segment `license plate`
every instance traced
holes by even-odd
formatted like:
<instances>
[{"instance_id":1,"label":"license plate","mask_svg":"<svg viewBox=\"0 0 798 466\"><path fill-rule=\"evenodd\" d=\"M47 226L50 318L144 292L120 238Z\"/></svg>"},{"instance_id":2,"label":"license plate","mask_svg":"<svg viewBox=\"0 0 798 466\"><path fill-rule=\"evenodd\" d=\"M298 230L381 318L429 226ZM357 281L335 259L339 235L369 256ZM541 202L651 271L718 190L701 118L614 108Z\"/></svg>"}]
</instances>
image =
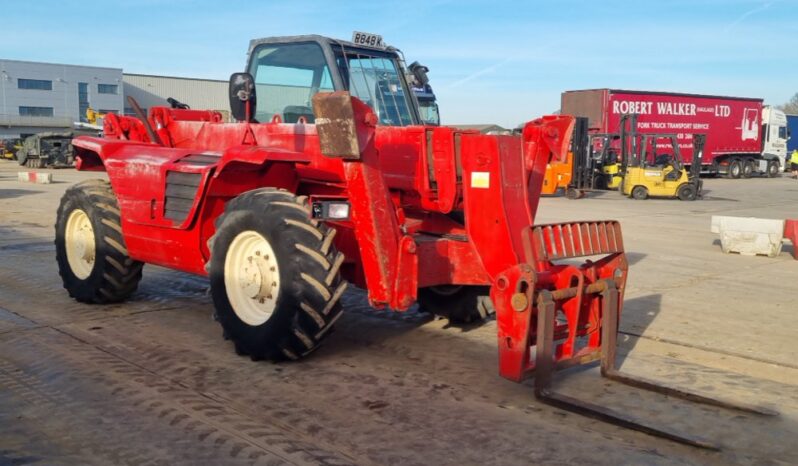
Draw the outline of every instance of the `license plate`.
<instances>
[{"instance_id":1,"label":"license plate","mask_svg":"<svg viewBox=\"0 0 798 466\"><path fill-rule=\"evenodd\" d=\"M354 31L352 38L352 42L357 45L370 47L377 48L385 48L382 36L380 35Z\"/></svg>"}]
</instances>

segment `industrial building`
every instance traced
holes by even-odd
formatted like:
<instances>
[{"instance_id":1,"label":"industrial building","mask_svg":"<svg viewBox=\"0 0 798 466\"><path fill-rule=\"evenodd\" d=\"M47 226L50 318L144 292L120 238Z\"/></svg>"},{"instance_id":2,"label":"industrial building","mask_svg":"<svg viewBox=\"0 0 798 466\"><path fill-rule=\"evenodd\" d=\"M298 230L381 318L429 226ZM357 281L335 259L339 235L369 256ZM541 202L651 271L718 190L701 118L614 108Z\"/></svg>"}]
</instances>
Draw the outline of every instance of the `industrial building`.
<instances>
[{"instance_id":1,"label":"industrial building","mask_svg":"<svg viewBox=\"0 0 798 466\"><path fill-rule=\"evenodd\" d=\"M227 120L229 115L228 81L138 74L123 73L123 91L125 98L132 96L145 111L153 106L167 106L167 98L171 97L196 109L219 110ZM125 99L125 114L132 115L133 111Z\"/></svg>"},{"instance_id":2,"label":"industrial building","mask_svg":"<svg viewBox=\"0 0 798 466\"><path fill-rule=\"evenodd\" d=\"M85 120L86 109L90 106L101 112L120 112L123 108L122 81L122 69L114 68L44 63L0 59L0 139L18 138L44 131L56 131L71 127L75 121Z\"/></svg>"},{"instance_id":3,"label":"industrial building","mask_svg":"<svg viewBox=\"0 0 798 466\"><path fill-rule=\"evenodd\" d=\"M89 107L101 113L117 113L134 114L127 101L127 96L133 96L145 111L154 106L166 106L169 96L194 108L220 110L227 120L229 113L229 106L227 94L228 81L123 73L123 69L102 67L59 64L0 59L0 140L22 138L45 131L62 131L73 127L75 122L86 121L86 111Z\"/></svg>"}]
</instances>

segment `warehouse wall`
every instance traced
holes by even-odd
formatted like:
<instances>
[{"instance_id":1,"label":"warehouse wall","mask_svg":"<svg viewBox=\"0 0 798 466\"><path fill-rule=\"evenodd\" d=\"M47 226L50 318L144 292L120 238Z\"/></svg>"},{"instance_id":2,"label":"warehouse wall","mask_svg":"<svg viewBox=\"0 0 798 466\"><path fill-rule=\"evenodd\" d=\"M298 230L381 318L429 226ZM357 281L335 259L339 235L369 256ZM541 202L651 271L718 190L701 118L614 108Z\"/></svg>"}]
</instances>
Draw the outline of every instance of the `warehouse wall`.
<instances>
[{"instance_id":1,"label":"warehouse wall","mask_svg":"<svg viewBox=\"0 0 798 466\"><path fill-rule=\"evenodd\" d=\"M21 135L44 131L71 128L74 122L85 116L85 107L89 105L96 110L121 112L123 108L122 101L122 69L7 60L0 60L0 138L15 138ZM30 115L30 108L41 110L42 114ZM29 88L30 83L39 84L42 88ZM81 82L85 91L80 93Z\"/></svg>"},{"instance_id":2,"label":"warehouse wall","mask_svg":"<svg viewBox=\"0 0 798 466\"><path fill-rule=\"evenodd\" d=\"M127 101L127 96L133 96L141 107L146 110L153 106L168 106L166 99L172 97L183 103L187 104L193 109L219 110L227 117L229 116L228 81L223 81L124 73L123 77L125 101L125 114L132 115L133 111Z\"/></svg>"}]
</instances>

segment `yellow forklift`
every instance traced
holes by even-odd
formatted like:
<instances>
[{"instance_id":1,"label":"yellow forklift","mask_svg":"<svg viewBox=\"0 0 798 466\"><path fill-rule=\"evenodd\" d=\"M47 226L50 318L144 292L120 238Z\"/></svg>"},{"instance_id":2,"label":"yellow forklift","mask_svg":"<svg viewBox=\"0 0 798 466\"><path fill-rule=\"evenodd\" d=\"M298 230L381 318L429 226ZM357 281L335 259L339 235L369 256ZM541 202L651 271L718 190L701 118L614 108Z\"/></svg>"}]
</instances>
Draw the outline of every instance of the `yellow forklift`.
<instances>
[{"instance_id":1,"label":"yellow forklift","mask_svg":"<svg viewBox=\"0 0 798 466\"><path fill-rule=\"evenodd\" d=\"M590 135L590 149L591 159L594 163L596 177L597 179L596 188L606 190L617 190L621 183L623 177L621 171L622 161L621 154L617 146L616 142L621 136L617 134L603 133L595 133Z\"/></svg>"},{"instance_id":2,"label":"yellow forklift","mask_svg":"<svg viewBox=\"0 0 798 466\"><path fill-rule=\"evenodd\" d=\"M579 199L585 196L585 192L618 189L621 180L620 171L620 153L617 142L621 138L619 134L599 133L591 133L588 124L588 118L577 116L572 135L572 142L567 161L558 165L551 163L547 168L543 189L543 194L553 194L556 188L566 188L566 197L570 199ZM557 175L556 183L552 183L555 187L547 192L547 181ZM566 169L570 172L562 174Z\"/></svg>"},{"instance_id":3,"label":"yellow forklift","mask_svg":"<svg viewBox=\"0 0 798 466\"><path fill-rule=\"evenodd\" d=\"M620 140L622 181L619 190L622 194L641 201L649 197L676 198L686 201L695 200L701 196L702 182L699 177L705 139L705 134L693 134L694 157L689 170L684 166L676 134L648 133L638 133L637 128L637 114L622 115Z\"/></svg>"}]
</instances>

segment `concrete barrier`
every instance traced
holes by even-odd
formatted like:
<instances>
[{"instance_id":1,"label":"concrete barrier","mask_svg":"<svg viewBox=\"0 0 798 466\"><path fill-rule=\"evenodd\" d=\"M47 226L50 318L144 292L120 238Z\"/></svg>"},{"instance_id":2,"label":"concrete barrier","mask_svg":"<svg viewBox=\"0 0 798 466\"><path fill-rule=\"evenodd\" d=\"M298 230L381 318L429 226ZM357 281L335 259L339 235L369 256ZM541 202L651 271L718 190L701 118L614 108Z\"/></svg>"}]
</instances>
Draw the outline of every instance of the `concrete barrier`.
<instances>
[{"instance_id":1,"label":"concrete barrier","mask_svg":"<svg viewBox=\"0 0 798 466\"><path fill-rule=\"evenodd\" d=\"M18 180L24 182L28 182L40 184L48 184L52 183L52 173L38 172L18 172Z\"/></svg>"},{"instance_id":2,"label":"concrete barrier","mask_svg":"<svg viewBox=\"0 0 798 466\"><path fill-rule=\"evenodd\" d=\"M711 232L720 234L721 247L724 253L736 252L742 255L766 255L771 258L780 254L782 247L782 240L785 229L785 220L777 219L764 219L748 217L712 216L711 225Z\"/></svg>"}]
</instances>

